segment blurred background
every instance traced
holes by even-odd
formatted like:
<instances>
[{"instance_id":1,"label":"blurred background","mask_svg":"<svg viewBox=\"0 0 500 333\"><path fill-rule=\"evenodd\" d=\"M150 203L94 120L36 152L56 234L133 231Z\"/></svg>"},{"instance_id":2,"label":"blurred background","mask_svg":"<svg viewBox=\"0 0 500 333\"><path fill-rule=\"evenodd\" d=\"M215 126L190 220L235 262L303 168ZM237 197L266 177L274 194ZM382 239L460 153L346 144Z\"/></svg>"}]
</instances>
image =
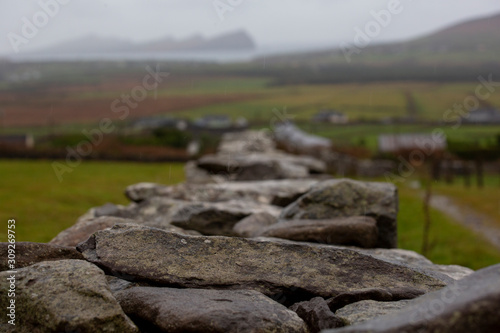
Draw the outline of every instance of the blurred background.
<instances>
[{"instance_id":1,"label":"blurred background","mask_svg":"<svg viewBox=\"0 0 500 333\"><path fill-rule=\"evenodd\" d=\"M399 247L422 252L436 263L464 265L475 269L500 262L500 2L487 0L467 1L358 0L354 1L156 0L43 0L35 1L3 1L0 5L0 142L0 219L17 218L18 241L47 242L92 207L109 202L125 204L124 187L137 182L179 183L184 180L183 166L187 161L215 151L222 134L250 129L275 130L278 123L286 123L301 143L290 145L287 137L281 137L280 147L293 153L315 155L322 144L332 153L327 161L333 176L394 182L400 190ZM7 239L5 230L0 230L2 242Z\"/></svg>"}]
</instances>

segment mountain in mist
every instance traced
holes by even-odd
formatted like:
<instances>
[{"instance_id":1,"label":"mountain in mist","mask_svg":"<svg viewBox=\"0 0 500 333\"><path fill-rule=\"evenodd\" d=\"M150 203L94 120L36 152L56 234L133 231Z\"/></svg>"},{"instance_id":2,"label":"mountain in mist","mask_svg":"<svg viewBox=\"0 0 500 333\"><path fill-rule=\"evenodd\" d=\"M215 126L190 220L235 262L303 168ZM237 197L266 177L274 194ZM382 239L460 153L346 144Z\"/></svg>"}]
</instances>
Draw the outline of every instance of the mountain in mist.
<instances>
[{"instance_id":1,"label":"mountain in mist","mask_svg":"<svg viewBox=\"0 0 500 333\"><path fill-rule=\"evenodd\" d=\"M495 51L500 49L500 14L497 15L465 22L442 30L436 33L426 37L418 39L410 43L408 46L426 50L430 52L459 52L464 51L473 52L475 51L480 52Z\"/></svg>"},{"instance_id":2,"label":"mountain in mist","mask_svg":"<svg viewBox=\"0 0 500 333\"><path fill-rule=\"evenodd\" d=\"M170 37L166 37L160 40L144 43L138 43L116 38L108 38L96 36L88 36L57 44L49 48L45 48L33 53L44 54L58 54L125 53L146 53L153 52L162 53L188 51L218 51L241 50L250 50L255 49L256 45L250 35L244 31L237 31L210 38L206 38L200 35L196 35L185 39L175 39Z\"/></svg>"},{"instance_id":3,"label":"mountain in mist","mask_svg":"<svg viewBox=\"0 0 500 333\"><path fill-rule=\"evenodd\" d=\"M408 41L375 45L371 44L365 47L358 47L359 52L348 55L354 63L369 63L373 64L397 62L420 63L429 63L444 62L457 64L461 63L496 62L500 53L500 15L489 16L457 24L428 35ZM306 62L311 64L346 63L346 52L338 46L337 47L315 52L307 52L296 54L279 55L271 58L267 58L268 62L301 64ZM346 41L351 48L346 50L351 50L357 45L352 41Z\"/></svg>"},{"instance_id":4,"label":"mountain in mist","mask_svg":"<svg viewBox=\"0 0 500 333\"><path fill-rule=\"evenodd\" d=\"M452 61L462 61L478 59L487 60L496 60L500 51L500 15L496 15L488 17L477 19L458 24L441 30L433 34L407 42L376 46L366 49L367 53L376 53L388 55L397 55L408 58L413 57L417 57L422 60L437 60L446 58Z\"/></svg>"}]
</instances>

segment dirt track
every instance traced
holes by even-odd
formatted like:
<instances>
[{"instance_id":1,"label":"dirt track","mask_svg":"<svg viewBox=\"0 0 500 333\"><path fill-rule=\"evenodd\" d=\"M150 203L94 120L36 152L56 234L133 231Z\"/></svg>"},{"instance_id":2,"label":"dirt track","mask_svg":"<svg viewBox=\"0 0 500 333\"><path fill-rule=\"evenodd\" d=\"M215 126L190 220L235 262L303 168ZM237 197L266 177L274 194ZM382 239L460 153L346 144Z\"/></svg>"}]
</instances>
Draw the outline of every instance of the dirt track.
<instances>
[{"instance_id":1,"label":"dirt track","mask_svg":"<svg viewBox=\"0 0 500 333\"><path fill-rule=\"evenodd\" d=\"M431 206L447 215L486 238L493 245L500 250L500 228L493 227L494 223L489 217L475 211L469 207L465 207L457 204L450 198L442 195L433 195L431 199Z\"/></svg>"}]
</instances>

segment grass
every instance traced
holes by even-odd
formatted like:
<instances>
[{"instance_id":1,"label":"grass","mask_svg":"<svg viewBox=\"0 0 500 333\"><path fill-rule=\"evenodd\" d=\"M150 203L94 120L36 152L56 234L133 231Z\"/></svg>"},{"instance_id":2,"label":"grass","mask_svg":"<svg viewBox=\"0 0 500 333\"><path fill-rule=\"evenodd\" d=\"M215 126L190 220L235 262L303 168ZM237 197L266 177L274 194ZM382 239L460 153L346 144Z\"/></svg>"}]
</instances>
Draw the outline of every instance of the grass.
<instances>
[{"instance_id":1,"label":"grass","mask_svg":"<svg viewBox=\"0 0 500 333\"><path fill-rule=\"evenodd\" d=\"M10 218L16 218L17 241L48 242L60 232L74 224L79 216L83 215L89 208L102 205L108 202L127 205L128 201L122 193L126 186L140 182L157 182L167 184L174 184L184 180L183 164L157 164L86 162L74 169L72 173L64 175L63 182L59 183L49 161L0 161L0 221L4 221L2 225ZM6 227L0 231L0 241L6 241Z\"/></svg>"},{"instance_id":2,"label":"grass","mask_svg":"<svg viewBox=\"0 0 500 333\"><path fill-rule=\"evenodd\" d=\"M484 188L478 188L475 183L476 181L476 177L471 177L471 187L465 187L463 179L455 179L455 183L450 185L443 182L441 182L434 185L434 189L437 193L451 197L459 204L468 207L472 208L488 217L492 222L497 224L495 226L500 227L500 176L494 176L490 175L485 177L484 181L485 185Z\"/></svg>"},{"instance_id":3,"label":"grass","mask_svg":"<svg viewBox=\"0 0 500 333\"><path fill-rule=\"evenodd\" d=\"M476 234L435 209L431 209L430 249L427 257L435 263L442 264L452 264L465 266L476 270L481 268L500 263L500 252L486 241L482 236ZM412 190L405 187L399 187L400 199L400 212L398 217L399 247L406 249L415 251L420 253L422 248L423 223L424 219L423 208L423 203L418 191ZM484 198L488 194L484 193L480 196Z\"/></svg>"},{"instance_id":4,"label":"grass","mask_svg":"<svg viewBox=\"0 0 500 333\"><path fill-rule=\"evenodd\" d=\"M339 145L359 145L362 141L364 146L374 152L378 150L378 139L379 135L384 134L424 133L432 134L434 130L441 130L449 140L456 141L478 142L484 144L495 142L497 135L500 135L500 125L479 126L469 125L463 125L456 129L446 125L439 126L422 124L408 125L393 124L393 125L370 124L352 125L340 125L316 124L309 123L300 125L305 131L309 132L332 139L333 143Z\"/></svg>"}]
</instances>

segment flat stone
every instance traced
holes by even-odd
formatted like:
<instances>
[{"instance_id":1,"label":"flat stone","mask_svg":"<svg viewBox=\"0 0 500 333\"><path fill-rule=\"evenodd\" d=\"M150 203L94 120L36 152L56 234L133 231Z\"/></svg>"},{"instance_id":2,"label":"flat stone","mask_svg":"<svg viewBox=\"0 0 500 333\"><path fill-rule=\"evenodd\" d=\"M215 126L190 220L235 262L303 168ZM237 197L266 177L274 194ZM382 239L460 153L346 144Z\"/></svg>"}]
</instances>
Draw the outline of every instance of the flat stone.
<instances>
[{"instance_id":1,"label":"flat stone","mask_svg":"<svg viewBox=\"0 0 500 333\"><path fill-rule=\"evenodd\" d=\"M243 237L258 237L266 227L275 224L277 221L277 217L267 213L257 213L249 216L243 219L234 225L233 230L236 235Z\"/></svg>"},{"instance_id":2,"label":"flat stone","mask_svg":"<svg viewBox=\"0 0 500 333\"><path fill-rule=\"evenodd\" d=\"M219 176L213 173L198 167L196 161L190 161L185 164L184 169L185 173L186 183L191 184L200 184L217 183L226 181L228 179L224 176Z\"/></svg>"},{"instance_id":3,"label":"flat stone","mask_svg":"<svg viewBox=\"0 0 500 333\"><path fill-rule=\"evenodd\" d=\"M15 299L16 332L22 333L45 332L138 332L137 328L125 314L118 303L109 290L103 271L94 265L83 260L62 260L58 261L42 262L25 268L18 269L15 275L16 280ZM7 279L12 274L3 271L0 275L0 293L5 296L0 297L0 307L5 310L9 305L9 298L5 297L9 292L10 284Z\"/></svg>"},{"instance_id":4,"label":"flat stone","mask_svg":"<svg viewBox=\"0 0 500 333\"><path fill-rule=\"evenodd\" d=\"M234 200L222 202L195 202L171 199L167 197L160 197L154 196L138 203L133 203L123 209L120 215L126 215L131 218L125 223L132 223L185 234L200 235L200 233L212 235L235 235L233 231L234 225L242 219L254 213L269 213L276 217L280 214L281 208L275 206L264 204ZM80 220L77 224L84 221Z\"/></svg>"},{"instance_id":5,"label":"flat stone","mask_svg":"<svg viewBox=\"0 0 500 333\"><path fill-rule=\"evenodd\" d=\"M323 245L316 245L298 242L222 237L188 236L163 231L158 229L126 225L115 225L112 229L99 231L78 247L86 259L98 265L108 272L119 273L128 280L141 281L159 285L194 288L251 289L259 291L269 296L284 295L289 301L309 299L315 296L332 297L344 292L367 288L402 288L409 287L429 291L441 288L452 279L433 277L404 266L393 264L347 249Z\"/></svg>"},{"instance_id":6,"label":"flat stone","mask_svg":"<svg viewBox=\"0 0 500 333\"><path fill-rule=\"evenodd\" d=\"M119 278L114 276L106 275L106 279L111 292L112 292L115 297L115 293L138 285L135 283L125 280Z\"/></svg>"},{"instance_id":7,"label":"flat stone","mask_svg":"<svg viewBox=\"0 0 500 333\"><path fill-rule=\"evenodd\" d=\"M195 202L171 199L167 197L159 197L155 196L138 203L133 203L122 210L120 214L128 216L130 218L123 222L142 225L185 234L196 235L204 234L211 235L225 235L232 236L236 235L233 231L234 225L244 218L255 213L267 213L276 217L281 213L281 208L276 206L253 202L247 202L239 200L233 200L221 202ZM79 223L88 223L87 220L80 220L73 228L78 228ZM68 233L72 233L71 229Z\"/></svg>"},{"instance_id":8,"label":"flat stone","mask_svg":"<svg viewBox=\"0 0 500 333\"><path fill-rule=\"evenodd\" d=\"M500 302L500 264L480 270L437 291L426 294L412 301L400 311L393 314L384 316L353 326L333 331L324 332L346 333L383 332L388 333L405 332L409 333L426 332L454 333L485 332L497 332L500 325L500 316L497 315Z\"/></svg>"},{"instance_id":9,"label":"flat stone","mask_svg":"<svg viewBox=\"0 0 500 333\"><path fill-rule=\"evenodd\" d=\"M183 234L200 235L197 231L188 231L170 224L170 220L159 219L162 221L158 222L154 219L149 219L140 215L136 205L132 205L131 210L126 214L129 216L137 216L133 219L127 219L113 216L87 217L87 219L80 219L71 227L60 232L55 238L50 241L50 244L75 247L78 244L88 239L94 232L108 228L109 228L116 224L138 224L160 228L169 231Z\"/></svg>"},{"instance_id":10,"label":"flat stone","mask_svg":"<svg viewBox=\"0 0 500 333\"><path fill-rule=\"evenodd\" d=\"M389 183L363 182L346 179L336 179L334 180L329 180L319 183L293 203L286 207L280 216L280 219L287 220L322 220L337 217L362 216L369 216L375 218L377 222L378 232L378 238L377 247L388 248L395 248L397 245L397 224L398 202L397 189L394 185Z\"/></svg>"},{"instance_id":11,"label":"flat stone","mask_svg":"<svg viewBox=\"0 0 500 333\"><path fill-rule=\"evenodd\" d=\"M307 324L310 333L317 333L324 329L343 327L345 324L344 320L338 317L331 312L325 300L320 297L316 297L308 301L296 303L289 308L297 313Z\"/></svg>"},{"instance_id":12,"label":"flat stone","mask_svg":"<svg viewBox=\"0 0 500 333\"><path fill-rule=\"evenodd\" d=\"M117 293L116 296L126 314L133 318L141 329L145 326L148 331L177 333L186 332L242 333L249 332L287 332L307 333L306 325L294 312L256 291L250 290L224 290L180 289L144 287L134 287Z\"/></svg>"},{"instance_id":13,"label":"flat stone","mask_svg":"<svg viewBox=\"0 0 500 333\"><path fill-rule=\"evenodd\" d=\"M334 312L350 304L366 300L370 300L384 302L389 302L402 300L413 299L426 293L420 289L410 288L391 289L369 288L340 294L326 301L330 310Z\"/></svg>"},{"instance_id":14,"label":"flat stone","mask_svg":"<svg viewBox=\"0 0 500 333\"><path fill-rule=\"evenodd\" d=\"M5 243L0 243L0 271L5 271L10 270L8 259L9 250L14 250L15 260L14 267L17 269L25 267L44 261L53 261L67 259L84 259L80 252L76 251L75 247L66 247L42 243L24 242L16 242L15 244Z\"/></svg>"},{"instance_id":15,"label":"flat stone","mask_svg":"<svg viewBox=\"0 0 500 333\"><path fill-rule=\"evenodd\" d=\"M378 231L375 218L363 216L353 217L338 218L326 220L283 220L264 229L259 236L282 238L297 241L314 242L326 244L348 245L369 248L375 247L378 239Z\"/></svg>"},{"instance_id":16,"label":"flat stone","mask_svg":"<svg viewBox=\"0 0 500 333\"><path fill-rule=\"evenodd\" d=\"M402 300L394 302L386 302L370 300L364 300L347 305L334 313L339 318L341 318L347 325L354 325L362 323L382 316L399 312L410 304L410 300Z\"/></svg>"},{"instance_id":17,"label":"flat stone","mask_svg":"<svg viewBox=\"0 0 500 333\"><path fill-rule=\"evenodd\" d=\"M313 152L319 152L325 150L327 151L331 149L332 144L329 139L308 133L303 131L293 124L285 122L275 126L274 131L275 139L289 151L310 154Z\"/></svg>"},{"instance_id":18,"label":"flat stone","mask_svg":"<svg viewBox=\"0 0 500 333\"><path fill-rule=\"evenodd\" d=\"M264 153L269 153L276 152L276 145L271 135L265 131L245 131L241 132L227 133L222 136L221 140L216 153L223 154L241 154L242 152L249 153L259 152Z\"/></svg>"},{"instance_id":19,"label":"flat stone","mask_svg":"<svg viewBox=\"0 0 500 333\"><path fill-rule=\"evenodd\" d=\"M153 197L165 197L178 200L191 201L216 202L233 200L248 201L275 205L280 206L285 206L291 203L309 190L314 185L318 183L318 180L306 179L286 179L284 180L250 181L246 182L226 182L210 184L181 184L173 186L167 186L151 183L141 183L129 186L125 192L127 197L134 202L140 202Z\"/></svg>"},{"instance_id":20,"label":"flat stone","mask_svg":"<svg viewBox=\"0 0 500 333\"><path fill-rule=\"evenodd\" d=\"M472 269L466 267L455 265L438 265L433 263L423 256L413 251L401 249L356 249L362 253L367 254L386 261L396 263L407 265L427 271L431 271L446 275L455 280L461 279L473 273Z\"/></svg>"},{"instance_id":21,"label":"flat stone","mask_svg":"<svg viewBox=\"0 0 500 333\"><path fill-rule=\"evenodd\" d=\"M109 228L118 223L135 223L135 221L111 216L102 216L100 217L92 218L80 220L72 226L59 233L55 238L50 241L51 244L65 246L71 246L73 247L89 238L94 232L108 228Z\"/></svg>"},{"instance_id":22,"label":"flat stone","mask_svg":"<svg viewBox=\"0 0 500 333\"><path fill-rule=\"evenodd\" d=\"M185 229L194 230L206 235L219 235L234 236L238 235L233 231L234 226L245 217L257 213L265 213L277 217L281 210L279 207L263 204L239 201L226 201L228 202L210 203L193 203L187 204L173 214L171 221L172 225Z\"/></svg>"},{"instance_id":23,"label":"flat stone","mask_svg":"<svg viewBox=\"0 0 500 333\"><path fill-rule=\"evenodd\" d=\"M308 156L300 156L281 153L249 153L245 154L229 154L207 155L198 160L197 165L200 168L205 170L210 173L219 174L232 175L232 180L267 180L272 179L303 178L312 173L324 173L326 170L326 163Z\"/></svg>"}]
</instances>

